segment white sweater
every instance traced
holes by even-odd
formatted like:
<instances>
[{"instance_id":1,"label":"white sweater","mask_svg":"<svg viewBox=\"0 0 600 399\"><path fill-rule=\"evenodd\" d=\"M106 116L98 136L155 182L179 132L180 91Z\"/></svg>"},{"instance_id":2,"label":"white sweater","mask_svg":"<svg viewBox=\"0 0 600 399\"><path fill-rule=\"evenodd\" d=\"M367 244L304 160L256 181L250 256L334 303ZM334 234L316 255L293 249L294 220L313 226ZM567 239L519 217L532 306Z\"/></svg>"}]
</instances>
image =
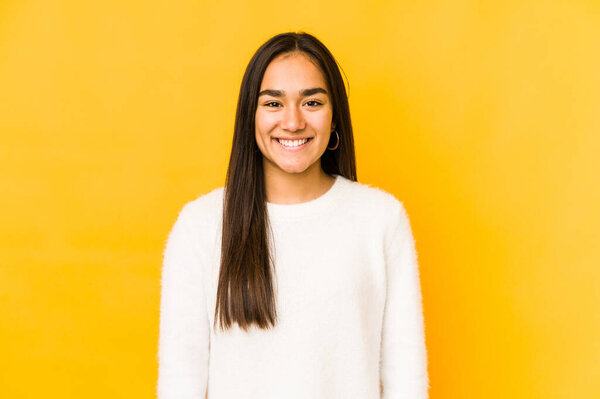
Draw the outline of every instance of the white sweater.
<instances>
[{"instance_id":1,"label":"white sweater","mask_svg":"<svg viewBox=\"0 0 600 399\"><path fill-rule=\"evenodd\" d=\"M159 363L157 389L158 399L203 399L207 391L209 399L348 399L354 398L419 399L428 398L427 358L418 265L410 224L402 203L384 191L337 176L329 191L313 201L288 205L267 203L274 240L275 280L278 322L273 329L265 330L254 327L246 333L235 324L231 331L212 330L213 325L220 256L223 188L218 188L184 205L169 235L164 252L158 357ZM384 389L380 394L380 379Z\"/></svg>"}]
</instances>

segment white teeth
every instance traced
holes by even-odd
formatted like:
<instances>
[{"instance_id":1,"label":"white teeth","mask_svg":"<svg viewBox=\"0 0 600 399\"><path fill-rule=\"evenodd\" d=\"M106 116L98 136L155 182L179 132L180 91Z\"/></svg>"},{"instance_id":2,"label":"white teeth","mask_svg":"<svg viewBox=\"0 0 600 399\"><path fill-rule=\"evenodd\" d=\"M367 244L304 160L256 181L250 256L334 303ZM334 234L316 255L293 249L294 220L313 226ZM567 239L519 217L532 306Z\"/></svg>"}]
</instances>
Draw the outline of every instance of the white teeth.
<instances>
[{"instance_id":1,"label":"white teeth","mask_svg":"<svg viewBox=\"0 0 600 399\"><path fill-rule=\"evenodd\" d=\"M289 140L277 139L278 142L287 147L296 147L305 144L308 140L306 137L305 139L297 140Z\"/></svg>"}]
</instances>

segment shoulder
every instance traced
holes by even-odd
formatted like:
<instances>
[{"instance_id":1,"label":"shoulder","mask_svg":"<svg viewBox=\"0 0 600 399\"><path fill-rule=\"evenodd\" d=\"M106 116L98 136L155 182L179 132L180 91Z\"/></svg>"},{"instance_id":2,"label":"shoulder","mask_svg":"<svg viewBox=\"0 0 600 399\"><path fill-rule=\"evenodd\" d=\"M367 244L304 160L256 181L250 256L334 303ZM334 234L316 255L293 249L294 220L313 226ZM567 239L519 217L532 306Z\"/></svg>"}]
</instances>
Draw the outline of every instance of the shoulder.
<instances>
[{"instance_id":1,"label":"shoulder","mask_svg":"<svg viewBox=\"0 0 600 399\"><path fill-rule=\"evenodd\" d=\"M354 182L344 178L342 190L344 193L342 202L346 215L351 218L357 223L366 227L370 226L371 231L382 231L386 241L393 240L399 236L412 235L409 218L403 202L391 193L385 190L369 184Z\"/></svg>"},{"instance_id":2,"label":"shoulder","mask_svg":"<svg viewBox=\"0 0 600 399\"><path fill-rule=\"evenodd\" d=\"M181 220L193 230L204 228L211 226L217 226L221 220L222 214L223 195L224 189L223 187L219 187L199 196L194 199L189 201L183 205L179 212L178 220Z\"/></svg>"},{"instance_id":3,"label":"shoulder","mask_svg":"<svg viewBox=\"0 0 600 399\"><path fill-rule=\"evenodd\" d=\"M344 201L348 206L359 212L368 214L369 216L374 217L379 215L387 219L405 213L404 206L402 202L395 196L391 193L373 185L349 180L342 177Z\"/></svg>"},{"instance_id":4,"label":"shoulder","mask_svg":"<svg viewBox=\"0 0 600 399\"><path fill-rule=\"evenodd\" d=\"M185 204L184 207L188 212L197 213L203 213L207 212L211 213L218 209L222 207L223 195L224 191L224 187L218 187L206 193L201 195Z\"/></svg>"}]
</instances>

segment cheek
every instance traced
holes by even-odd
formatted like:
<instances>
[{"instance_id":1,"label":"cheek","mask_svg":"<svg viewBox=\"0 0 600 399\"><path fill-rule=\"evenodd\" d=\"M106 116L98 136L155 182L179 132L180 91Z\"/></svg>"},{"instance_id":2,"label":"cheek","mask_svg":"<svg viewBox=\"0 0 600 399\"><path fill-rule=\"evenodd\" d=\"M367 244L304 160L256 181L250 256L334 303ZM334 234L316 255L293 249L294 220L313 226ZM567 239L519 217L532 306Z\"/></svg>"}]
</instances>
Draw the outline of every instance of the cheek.
<instances>
[{"instance_id":1,"label":"cheek","mask_svg":"<svg viewBox=\"0 0 600 399\"><path fill-rule=\"evenodd\" d=\"M273 128L273 127L276 123L276 115L273 113L264 113L258 112L255 117L255 123L256 127L262 131L267 131Z\"/></svg>"},{"instance_id":2,"label":"cheek","mask_svg":"<svg viewBox=\"0 0 600 399\"><path fill-rule=\"evenodd\" d=\"M318 131L329 131L331 126L332 118L332 112L325 112L321 114L311 115L310 120L311 125L315 127Z\"/></svg>"}]
</instances>

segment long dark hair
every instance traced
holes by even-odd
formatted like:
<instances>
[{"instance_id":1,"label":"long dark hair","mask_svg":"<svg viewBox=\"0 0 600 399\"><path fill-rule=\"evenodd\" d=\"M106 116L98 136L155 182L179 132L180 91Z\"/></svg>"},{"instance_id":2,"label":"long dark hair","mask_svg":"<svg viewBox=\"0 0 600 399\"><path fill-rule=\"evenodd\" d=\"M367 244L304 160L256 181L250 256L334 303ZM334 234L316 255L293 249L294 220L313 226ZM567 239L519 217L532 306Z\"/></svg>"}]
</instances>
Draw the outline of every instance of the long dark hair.
<instances>
[{"instance_id":1,"label":"long dark hair","mask_svg":"<svg viewBox=\"0 0 600 399\"><path fill-rule=\"evenodd\" d=\"M289 32L276 35L263 44L252 57L246 69L241 85L237 106L233 140L224 193L221 259L215 313L215 324L219 323L221 329L229 329L235 321L245 331L253 324L266 330L275 325L277 318L274 287L273 264L270 248L270 228L267 210L262 155L255 141L255 115L260 87L266 68L275 57L283 53L301 52L309 56L320 68L326 80L332 103L332 118L339 136L339 146L334 150L326 150L321 159L321 168L329 175L338 174L353 181L357 180L355 163L354 142L349 107L345 85L334 57L320 41L310 34ZM335 146L336 137L331 146Z\"/></svg>"}]
</instances>

